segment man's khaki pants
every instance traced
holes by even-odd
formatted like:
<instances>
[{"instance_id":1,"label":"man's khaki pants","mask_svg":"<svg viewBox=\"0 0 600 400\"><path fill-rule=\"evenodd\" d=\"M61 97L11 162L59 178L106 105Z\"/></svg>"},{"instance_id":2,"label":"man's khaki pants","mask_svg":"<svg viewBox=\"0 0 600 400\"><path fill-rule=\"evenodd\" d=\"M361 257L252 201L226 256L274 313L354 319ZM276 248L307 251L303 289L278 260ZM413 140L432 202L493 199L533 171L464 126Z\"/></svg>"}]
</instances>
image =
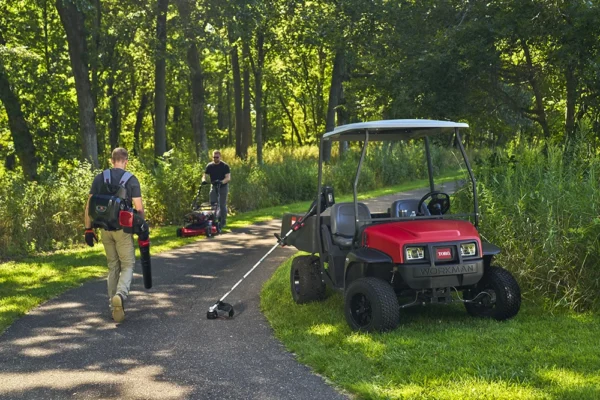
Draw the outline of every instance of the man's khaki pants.
<instances>
[{"instance_id":1,"label":"man's khaki pants","mask_svg":"<svg viewBox=\"0 0 600 400\"><path fill-rule=\"evenodd\" d=\"M109 301L118 293L122 294L124 301L127 297L132 281L135 263L135 252L132 234L128 234L122 231L124 230L110 231L103 230L101 239L105 249L109 270L107 281Z\"/></svg>"}]
</instances>

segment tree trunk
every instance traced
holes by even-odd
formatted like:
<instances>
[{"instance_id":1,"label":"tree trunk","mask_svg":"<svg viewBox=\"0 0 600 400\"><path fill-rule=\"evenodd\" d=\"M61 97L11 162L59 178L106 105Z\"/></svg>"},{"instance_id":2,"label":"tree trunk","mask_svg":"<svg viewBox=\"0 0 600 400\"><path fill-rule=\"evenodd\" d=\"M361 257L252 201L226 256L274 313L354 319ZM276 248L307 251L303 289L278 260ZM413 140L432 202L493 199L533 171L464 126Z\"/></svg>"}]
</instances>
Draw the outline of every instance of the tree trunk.
<instances>
[{"instance_id":1,"label":"tree trunk","mask_svg":"<svg viewBox=\"0 0 600 400\"><path fill-rule=\"evenodd\" d=\"M93 3L95 12L92 33L92 37L93 51L91 55L90 65L92 80L91 78L91 83L92 92L95 108L98 104L98 94L100 90L99 80L100 58L101 36L101 25L102 19L101 4L101 0L94 0Z\"/></svg>"},{"instance_id":2,"label":"tree trunk","mask_svg":"<svg viewBox=\"0 0 600 400\"><path fill-rule=\"evenodd\" d=\"M231 50L231 62L233 78L234 99L235 117L235 129L236 151L236 156L244 159L242 149L242 128L243 124L242 101L242 96L241 79L238 55L238 50L236 45L234 45Z\"/></svg>"},{"instance_id":3,"label":"tree trunk","mask_svg":"<svg viewBox=\"0 0 600 400\"><path fill-rule=\"evenodd\" d=\"M167 22L168 0L158 0L157 27L156 29L157 45L155 65L155 156L160 157L166 152L166 113L167 109L166 102L166 50L167 28Z\"/></svg>"},{"instance_id":4,"label":"tree trunk","mask_svg":"<svg viewBox=\"0 0 600 400\"><path fill-rule=\"evenodd\" d=\"M143 93L140 101L140 105L136 114L136 120L134 128L134 146L133 151L135 156L139 156L141 151L140 134L144 117L145 111L146 108L151 99L151 93Z\"/></svg>"},{"instance_id":5,"label":"tree trunk","mask_svg":"<svg viewBox=\"0 0 600 400\"><path fill-rule=\"evenodd\" d=\"M565 70L566 92L566 102L565 125L565 137L567 144L569 143L574 136L575 132L575 113L577 94L577 79L575 73L575 66L570 66Z\"/></svg>"},{"instance_id":6,"label":"tree trunk","mask_svg":"<svg viewBox=\"0 0 600 400\"><path fill-rule=\"evenodd\" d=\"M25 177L29 180L36 180L38 176L37 173L37 160L35 154L35 149L32 136L22 111L19 99L11 88L2 63L2 59L0 57L0 100L4 105L8 118L9 127L14 145L15 151L18 156ZM4 44L0 31L0 44Z\"/></svg>"},{"instance_id":7,"label":"tree trunk","mask_svg":"<svg viewBox=\"0 0 600 400\"><path fill-rule=\"evenodd\" d=\"M263 143L267 142L268 124L268 100L269 90L267 89L264 93L263 97L262 114L263 127L262 128L262 137Z\"/></svg>"},{"instance_id":8,"label":"tree trunk","mask_svg":"<svg viewBox=\"0 0 600 400\"><path fill-rule=\"evenodd\" d=\"M550 135L550 131L546 115L541 88L535 73L535 70L529 48L525 40L521 39L521 43L524 51L528 70L528 80L534 93L536 106L536 110L535 112L537 116L536 120L540 125L543 131L545 139L549 141Z\"/></svg>"},{"instance_id":9,"label":"tree trunk","mask_svg":"<svg viewBox=\"0 0 600 400\"><path fill-rule=\"evenodd\" d=\"M50 75L51 74L50 67L50 63L49 40L49 28L48 30L49 25L48 10L48 1L44 0L43 3L42 16L43 20L44 52L44 56L46 73Z\"/></svg>"},{"instance_id":10,"label":"tree trunk","mask_svg":"<svg viewBox=\"0 0 600 400\"><path fill-rule=\"evenodd\" d=\"M233 131L233 127L231 107L231 82L229 76L230 69L229 64L229 58L225 54L226 74L226 103L227 121L228 141L228 145L232 146L233 142L233 137L232 133Z\"/></svg>"},{"instance_id":11,"label":"tree trunk","mask_svg":"<svg viewBox=\"0 0 600 400\"><path fill-rule=\"evenodd\" d=\"M205 126L204 99L204 79L199 58L198 50L195 42L191 42L189 46L187 54L188 65L190 69L190 73L192 96L191 113L192 111L192 127L194 134L194 139L197 156L203 159L208 153L208 145Z\"/></svg>"},{"instance_id":12,"label":"tree trunk","mask_svg":"<svg viewBox=\"0 0 600 400\"><path fill-rule=\"evenodd\" d=\"M297 127L294 121L293 115L292 115L288 109L282 96L280 94L279 99L281 104L292 126L292 129L291 142L293 146L293 140L294 134L295 134L298 140L298 144L302 147L303 143Z\"/></svg>"},{"instance_id":13,"label":"tree trunk","mask_svg":"<svg viewBox=\"0 0 600 400\"><path fill-rule=\"evenodd\" d=\"M108 80L108 88L107 93L109 97L110 101L110 113L111 117L110 122L110 128L109 139L110 147L111 151L117 147L119 147L120 135L120 123L119 104L119 100L114 90L114 71L111 71L111 75Z\"/></svg>"},{"instance_id":14,"label":"tree trunk","mask_svg":"<svg viewBox=\"0 0 600 400\"><path fill-rule=\"evenodd\" d=\"M338 126L346 124L348 115L347 110L345 106L345 100L343 86L340 89L340 95L339 104L336 111ZM348 141L339 141L339 157L342 158L348 149Z\"/></svg>"},{"instance_id":15,"label":"tree trunk","mask_svg":"<svg viewBox=\"0 0 600 400\"><path fill-rule=\"evenodd\" d=\"M332 70L332 75L327 112L325 131L328 132L332 131L335 127L335 112L340 100L345 64L345 57L343 49L337 49ZM329 162L331 155L331 142L327 141L323 147L323 162Z\"/></svg>"},{"instance_id":16,"label":"tree trunk","mask_svg":"<svg viewBox=\"0 0 600 400\"><path fill-rule=\"evenodd\" d=\"M250 65L249 61L250 55L250 51L248 41L245 39L242 45L243 67L243 119L242 142L243 159L247 159L248 148L252 146L251 108L250 83Z\"/></svg>"},{"instance_id":17,"label":"tree trunk","mask_svg":"<svg viewBox=\"0 0 600 400\"><path fill-rule=\"evenodd\" d=\"M85 24L85 18L83 13L79 11L74 3L70 0L57 0L56 5L61 21L66 33L71 64L74 76L78 105L80 127L82 138L82 152L83 158L91 162L93 168L98 168L97 132L95 119L94 102L92 94L87 61L87 52Z\"/></svg>"},{"instance_id":18,"label":"tree trunk","mask_svg":"<svg viewBox=\"0 0 600 400\"><path fill-rule=\"evenodd\" d=\"M326 114L324 98L324 85L326 72L327 58L326 53L322 47L320 47L318 53L319 57L318 58L319 73L316 88L316 98L317 102L316 107L315 130L315 134L318 135L319 133L319 129L321 129L326 120Z\"/></svg>"},{"instance_id":19,"label":"tree trunk","mask_svg":"<svg viewBox=\"0 0 600 400\"><path fill-rule=\"evenodd\" d=\"M264 50L264 33L260 30L257 36L257 61L254 73L255 81L255 101L256 123L255 135L257 156L257 162L260 166L263 162L262 155L263 140L262 135L262 96L263 92L262 87L262 78L265 55Z\"/></svg>"},{"instance_id":20,"label":"tree trunk","mask_svg":"<svg viewBox=\"0 0 600 400\"><path fill-rule=\"evenodd\" d=\"M205 97L204 78L197 46L197 38L194 33L194 30L190 21L190 17L192 14L192 8L195 7L195 1L183 0L179 0L178 3L179 12L184 29L184 34L188 43L187 56L188 67L190 71L191 93L192 97L191 106L191 119L195 148L196 153L199 158L205 158L208 153L208 146L205 125L204 101Z\"/></svg>"}]
</instances>

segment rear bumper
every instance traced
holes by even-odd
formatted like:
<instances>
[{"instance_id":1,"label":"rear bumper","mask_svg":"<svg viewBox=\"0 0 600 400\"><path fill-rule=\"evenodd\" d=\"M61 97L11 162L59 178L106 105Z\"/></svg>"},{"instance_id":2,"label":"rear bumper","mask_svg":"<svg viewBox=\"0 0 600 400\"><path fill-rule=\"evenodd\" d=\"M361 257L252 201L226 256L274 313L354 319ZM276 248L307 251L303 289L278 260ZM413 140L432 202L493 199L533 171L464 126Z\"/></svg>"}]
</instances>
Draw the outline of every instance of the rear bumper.
<instances>
[{"instance_id":1,"label":"rear bumper","mask_svg":"<svg viewBox=\"0 0 600 400\"><path fill-rule=\"evenodd\" d=\"M437 265L425 264L397 264L398 271L407 285L413 289L423 289L449 287L456 287L473 285L479 282L483 275L484 271L484 264L483 259L465 261L462 263L457 263Z\"/></svg>"}]
</instances>

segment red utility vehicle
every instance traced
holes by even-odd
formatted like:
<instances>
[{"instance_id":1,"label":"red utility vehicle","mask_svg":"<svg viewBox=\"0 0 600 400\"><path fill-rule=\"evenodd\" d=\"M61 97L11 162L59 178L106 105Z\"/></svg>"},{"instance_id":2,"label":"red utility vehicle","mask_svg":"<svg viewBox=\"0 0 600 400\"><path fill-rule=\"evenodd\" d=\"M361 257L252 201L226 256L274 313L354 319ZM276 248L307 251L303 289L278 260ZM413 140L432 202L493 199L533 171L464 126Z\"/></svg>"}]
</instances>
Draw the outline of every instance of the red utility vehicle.
<instances>
[{"instance_id":1,"label":"red utility vehicle","mask_svg":"<svg viewBox=\"0 0 600 400\"><path fill-rule=\"evenodd\" d=\"M482 240L477 230L479 215L475 179L459 134L459 129L468 128L468 124L445 121L421 120L386 120L345 125L323 135L320 146L316 213L305 218L300 229L294 223L303 216L296 214L284 214L282 225L282 235L291 228L295 231L285 238L284 243L311 254L298 256L293 260L290 278L292 296L297 304L325 299L327 285L343 293L345 314L348 323L354 330L379 331L394 329L400 321L400 310L407 307L435 303L463 302L469 315L505 320L515 316L520 309L521 297L519 285L510 272L492 264L493 257L501 251L498 247ZM417 140L424 142L430 191L421 198L399 199L391 203L387 212L371 212L367 206L357 200L357 188L361 170L370 141ZM450 196L435 189L429 137L440 134L455 135L455 140L469 175L473 196L473 211L467 214L450 214ZM354 202L334 203L333 188L322 185L323 150L325 143L334 141L359 141L363 145L353 185ZM329 215L322 214L329 207Z\"/></svg>"}]
</instances>

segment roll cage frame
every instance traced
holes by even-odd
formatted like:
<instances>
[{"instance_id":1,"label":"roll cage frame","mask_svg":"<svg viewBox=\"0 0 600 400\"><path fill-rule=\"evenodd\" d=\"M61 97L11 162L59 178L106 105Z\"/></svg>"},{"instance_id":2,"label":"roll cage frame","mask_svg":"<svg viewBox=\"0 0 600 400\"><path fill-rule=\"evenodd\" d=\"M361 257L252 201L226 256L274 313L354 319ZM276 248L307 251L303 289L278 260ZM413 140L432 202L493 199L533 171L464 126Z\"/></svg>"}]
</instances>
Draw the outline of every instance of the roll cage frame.
<instances>
[{"instance_id":1,"label":"roll cage frame","mask_svg":"<svg viewBox=\"0 0 600 400\"><path fill-rule=\"evenodd\" d=\"M469 216L474 217L474 225L477 229L479 222L479 211L476 181L465 150L462 141L459 129L468 128L468 124L448 121L424 120L387 120L357 123L339 126L332 131L324 134L321 139L319 149L318 181L317 198L321 197L324 146L326 142L346 141L351 142L359 141L363 142L360 158L358 163L353 186L354 217L355 225L353 247L355 246L360 224L373 222L374 218L358 219L358 201L357 186L369 141L397 141L424 138L430 191L434 191L434 184L433 169L430 150L429 136L436 134L448 132L455 135L457 144L462 155L470 178L473 194L473 206L474 212L469 214L453 214L452 217L463 216ZM323 259L323 244L321 234L320 224L315 224L316 236L322 261ZM440 219L446 217L443 215L430 215L426 216L413 216L409 219ZM321 206L321 201L317 201L316 221L320 221L322 211ZM397 221L404 218L377 218L376 222Z\"/></svg>"}]
</instances>

